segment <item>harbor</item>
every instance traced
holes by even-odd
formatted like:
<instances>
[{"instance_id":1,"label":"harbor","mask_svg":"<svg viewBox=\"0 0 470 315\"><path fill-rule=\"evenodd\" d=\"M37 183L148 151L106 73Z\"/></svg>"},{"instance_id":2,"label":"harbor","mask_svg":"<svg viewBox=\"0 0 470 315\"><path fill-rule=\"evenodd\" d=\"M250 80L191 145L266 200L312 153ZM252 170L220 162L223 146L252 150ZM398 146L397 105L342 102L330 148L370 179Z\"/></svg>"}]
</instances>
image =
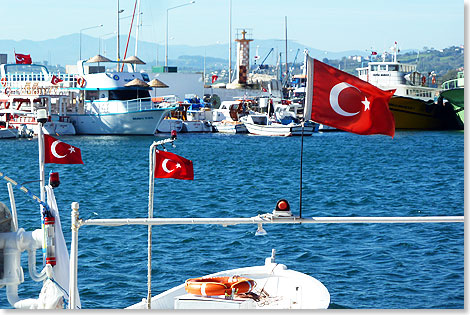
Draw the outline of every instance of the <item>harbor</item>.
<instances>
[{"instance_id":1,"label":"harbor","mask_svg":"<svg viewBox=\"0 0 470 315\"><path fill-rule=\"evenodd\" d=\"M197 12L209 3L171 1L158 5L139 0L132 1L116 0L103 16L103 24L80 26L73 56L53 55L66 62L61 65L39 60L40 51L33 45L0 53L0 295L0 309L153 309L157 310L238 309L464 309L464 45L449 36L442 49L413 50L406 33L401 34L403 40L365 49L334 54L297 43L299 34L296 16L277 18L276 40L264 41L266 25L252 24L239 11L252 5L226 2L228 36L227 59L215 58L217 50L204 50L202 55L180 54L174 36L188 35L176 12L192 9ZM152 54L148 55L149 17L162 31ZM107 14L114 17L113 32L105 35L109 22ZM98 42L86 34L100 31ZM154 5L158 6L159 18L154 19ZM164 60L158 49L164 43ZM207 30L205 41L215 30ZM371 35L371 45L378 45Z\"/></svg>"}]
</instances>

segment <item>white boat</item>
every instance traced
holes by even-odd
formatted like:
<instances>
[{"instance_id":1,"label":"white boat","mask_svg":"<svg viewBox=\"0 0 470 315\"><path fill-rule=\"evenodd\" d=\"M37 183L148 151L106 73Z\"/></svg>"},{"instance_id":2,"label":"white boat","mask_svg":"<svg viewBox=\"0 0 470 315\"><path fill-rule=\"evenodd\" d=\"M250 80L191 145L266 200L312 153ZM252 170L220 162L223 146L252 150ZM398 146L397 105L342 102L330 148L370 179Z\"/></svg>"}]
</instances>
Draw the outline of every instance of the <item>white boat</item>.
<instances>
[{"instance_id":1,"label":"white boat","mask_svg":"<svg viewBox=\"0 0 470 315\"><path fill-rule=\"evenodd\" d=\"M36 120L36 111L40 108L46 108L48 117L48 122L44 125L45 133L55 135L75 135L75 129L67 114L67 108L70 108L71 100L70 95L60 87L69 85L72 81L70 76L58 74L52 75L45 66L33 64L1 64L0 69L1 83L3 87L0 91L0 113L8 114L0 120L7 121L12 127L16 128L27 129L23 134L30 132L38 135L38 124ZM64 80L56 85L51 82L54 77Z\"/></svg>"},{"instance_id":2,"label":"white boat","mask_svg":"<svg viewBox=\"0 0 470 315\"><path fill-rule=\"evenodd\" d=\"M151 309L158 309L327 309L330 303L330 295L326 287L318 280L310 276L288 268L284 265L275 262L275 250L271 257L266 258L264 265L227 270L204 276L206 278L233 277L234 275L245 278L254 280L255 285L250 294L235 295L229 298L222 296L205 296L188 293L185 288L185 283L163 292L151 298ZM126 308L129 309L147 309L147 303L141 302Z\"/></svg>"},{"instance_id":3,"label":"white boat","mask_svg":"<svg viewBox=\"0 0 470 315\"><path fill-rule=\"evenodd\" d=\"M78 92L80 101L73 112L69 114L71 120L74 124L78 134L96 134L107 135L111 134L128 135L152 135L157 132L157 128L164 116L170 109L157 107L152 101L149 93L151 89L146 82L150 82L147 73L133 72L133 67L128 67L128 72L112 71L99 73L85 74L84 69L84 61L80 60L77 64L78 76L75 87L69 90Z\"/></svg>"},{"instance_id":4,"label":"white boat","mask_svg":"<svg viewBox=\"0 0 470 315\"><path fill-rule=\"evenodd\" d=\"M212 113L213 124L215 131L223 133L229 133L233 134L240 133L248 133L247 129L243 122L240 121L240 118L244 116L248 113L248 107L253 101L249 99L248 100L242 99L234 101L224 101L221 103L219 108L213 110Z\"/></svg>"},{"instance_id":5,"label":"white boat","mask_svg":"<svg viewBox=\"0 0 470 315\"><path fill-rule=\"evenodd\" d=\"M274 122L269 118L267 114L251 114L240 119L244 123L250 134L265 136L311 136L314 132L318 131L318 124L314 123L310 121L305 122L304 128L301 124L292 122L286 125L280 123Z\"/></svg>"}]
</instances>

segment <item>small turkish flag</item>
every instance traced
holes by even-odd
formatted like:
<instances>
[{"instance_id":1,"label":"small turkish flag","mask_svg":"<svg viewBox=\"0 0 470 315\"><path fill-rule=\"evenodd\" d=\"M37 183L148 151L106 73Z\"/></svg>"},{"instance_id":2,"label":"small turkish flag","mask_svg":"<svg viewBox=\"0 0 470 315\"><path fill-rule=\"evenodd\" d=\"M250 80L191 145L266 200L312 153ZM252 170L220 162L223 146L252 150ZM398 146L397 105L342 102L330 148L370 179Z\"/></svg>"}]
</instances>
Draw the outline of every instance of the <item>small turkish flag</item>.
<instances>
[{"instance_id":1,"label":"small turkish flag","mask_svg":"<svg viewBox=\"0 0 470 315\"><path fill-rule=\"evenodd\" d=\"M362 80L355 76L337 69L310 57L307 57L307 90L305 104L305 109L306 117L316 122L346 131L362 135L379 134L389 135L393 137L395 133L395 120L389 108L389 100L394 94L395 90L384 91L367 82Z\"/></svg>"},{"instance_id":2,"label":"small turkish flag","mask_svg":"<svg viewBox=\"0 0 470 315\"><path fill-rule=\"evenodd\" d=\"M212 75L212 82L213 84L216 80L217 82L218 76L217 75Z\"/></svg>"},{"instance_id":3,"label":"small turkish flag","mask_svg":"<svg viewBox=\"0 0 470 315\"><path fill-rule=\"evenodd\" d=\"M63 80L58 77L54 75L53 74L51 81L52 84L55 85L56 85L63 81Z\"/></svg>"},{"instance_id":4,"label":"small turkish flag","mask_svg":"<svg viewBox=\"0 0 470 315\"><path fill-rule=\"evenodd\" d=\"M155 178L172 178L186 180L193 180L194 178L193 164L191 160L189 160L170 152L160 151L156 150Z\"/></svg>"},{"instance_id":5,"label":"small turkish flag","mask_svg":"<svg viewBox=\"0 0 470 315\"><path fill-rule=\"evenodd\" d=\"M32 60L30 54L26 55L27 54L16 54L15 52L15 56L16 64L32 64Z\"/></svg>"},{"instance_id":6,"label":"small turkish flag","mask_svg":"<svg viewBox=\"0 0 470 315\"><path fill-rule=\"evenodd\" d=\"M81 157L81 151L79 148L72 146L57 139L49 135L45 134L44 135L45 159L45 163L66 164L84 164Z\"/></svg>"}]
</instances>

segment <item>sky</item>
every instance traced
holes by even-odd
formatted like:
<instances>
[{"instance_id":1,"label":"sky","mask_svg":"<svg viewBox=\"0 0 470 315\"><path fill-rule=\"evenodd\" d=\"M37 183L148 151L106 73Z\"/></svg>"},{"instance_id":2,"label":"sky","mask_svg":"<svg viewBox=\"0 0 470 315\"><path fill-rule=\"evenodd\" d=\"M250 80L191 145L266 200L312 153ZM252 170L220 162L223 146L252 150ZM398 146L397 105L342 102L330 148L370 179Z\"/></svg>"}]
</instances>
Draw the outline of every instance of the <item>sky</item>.
<instances>
[{"instance_id":1,"label":"sky","mask_svg":"<svg viewBox=\"0 0 470 315\"><path fill-rule=\"evenodd\" d=\"M195 3L175 8L174 7L191 2L187 0L141 0L142 21L143 25L139 37L143 40L161 44L165 44L166 16L168 11L169 45L185 45L196 46L229 43L229 12L231 2L232 38L234 40L237 29L250 28L253 39L285 39L285 18L287 15L287 35L289 39L313 48L327 51L364 50L376 50L381 51L389 48L397 40L400 49L420 49L424 47L439 49L464 44L464 4L468 7L468 1L458 0L286 0L195 0ZM21 40L25 39L39 41L81 32L92 37L110 38L115 36L117 15L117 2L124 11L120 16L120 34L128 34L135 0L82 0L78 1L62 0L20 0L8 1L4 0L0 8L2 15L2 29L0 39ZM104 26L84 30L100 24Z\"/></svg>"}]
</instances>

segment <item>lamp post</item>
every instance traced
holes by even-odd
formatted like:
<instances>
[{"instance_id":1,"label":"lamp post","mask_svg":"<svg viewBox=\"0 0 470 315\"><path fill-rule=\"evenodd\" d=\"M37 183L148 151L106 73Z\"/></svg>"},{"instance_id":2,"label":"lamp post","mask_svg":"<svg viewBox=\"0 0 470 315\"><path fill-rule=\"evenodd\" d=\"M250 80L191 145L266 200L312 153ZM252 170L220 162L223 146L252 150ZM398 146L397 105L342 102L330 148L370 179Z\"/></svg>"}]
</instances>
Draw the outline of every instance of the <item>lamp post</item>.
<instances>
[{"instance_id":1,"label":"lamp post","mask_svg":"<svg viewBox=\"0 0 470 315\"><path fill-rule=\"evenodd\" d=\"M82 31L96 28L104 26L102 25L104 24L99 24L101 25L98 25L90 27L85 28L80 30L79 43L79 60L83 59L82 58L81 53L81 47L82 39L81 41L82 35Z\"/></svg>"},{"instance_id":2,"label":"lamp post","mask_svg":"<svg viewBox=\"0 0 470 315\"><path fill-rule=\"evenodd\" d=\"M193 0L193 1L173 7L167 9L166 20L166 34L165 53L165 67L169 66L168 65L168 13L170 10L195 3L195 1Z\"/></svg>"}]
</instances>

